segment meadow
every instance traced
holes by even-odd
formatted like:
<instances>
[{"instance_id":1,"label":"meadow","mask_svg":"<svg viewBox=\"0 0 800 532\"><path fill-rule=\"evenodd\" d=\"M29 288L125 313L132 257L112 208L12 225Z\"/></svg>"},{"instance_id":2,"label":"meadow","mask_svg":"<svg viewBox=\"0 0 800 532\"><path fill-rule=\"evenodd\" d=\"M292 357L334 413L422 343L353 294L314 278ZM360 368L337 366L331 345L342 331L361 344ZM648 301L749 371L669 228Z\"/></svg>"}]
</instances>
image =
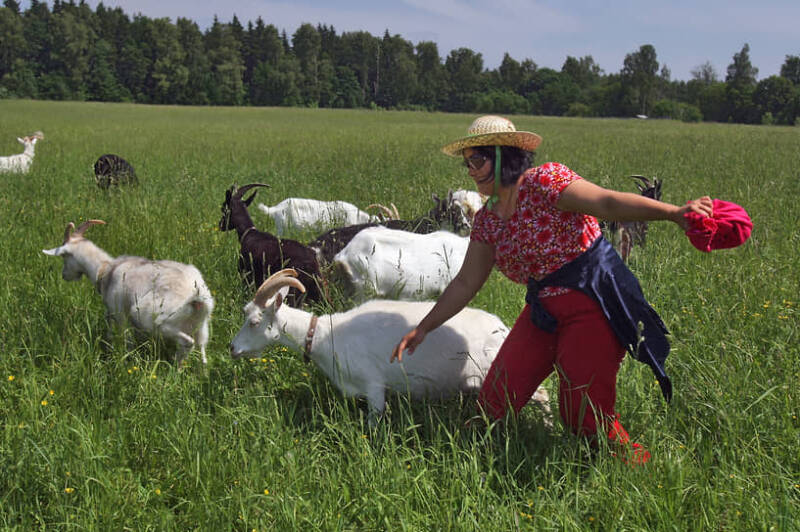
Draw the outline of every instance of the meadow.
<instances>
[{"instance_id":1,"label":"meadow","mask_svg":"<svg viewBox=\"0 0 800 532\"><path fill-rule=\"evenodd\" d=\"M262 108L201 108L2 100L0 104L0 154L20 152L15 136L44 131L28 175L0 174L0 526L4 530L747 530L800 530L800 268L797 261L800 244L800 128L609 119L512 117L518 127L543 135L536 162L560 161L603 187L635 191L631 173L662 178L664 199L677 204L704 194L742 204L755 222L751 239L740 248L704 254L693 248L674 224L651 223L647 246L635 249L630 265L673 335L668 367L676 397L666 405L648 367L627 357L620 372L617 407L631 436L652 451L653 459L646 467L632 468L605 452L593 452L558 423L550 430L533 407L501 424L464 426L475 413L471 398L413 403L394 396L379 427L368 429L362 403L344 398L297 353L278 347L251 361L231 361L227 345L241 324L241 308L252 295L238 281L236 235L216 230L225 191L232 183L267 182L255 200L271 204L290 196L346 200L359 205L394 202L407 218L429 210L431 194L469 186L463 166L437 149L463 132L475 116L457 114ZM104 347L103 303L88 281L68 283L61 279L61 260L40 253L61 243L66 224L91 218L106 220L86 235L110 253L192 262L201 270L216 300L205 369L195 352L182 372L170 363L171 349L151 340L129 348L123 340ZM472 303L512 324L523 303L524 290L495 273ZM103 153L118 153L134 165L140 186L106 193L94 186L92 163ZM269 230L271 222L253 208L257 227ZM331 308L344 309L348 301L336 300ZM555 380L545 381L555 399Z\"/></svg>"}]
</instances>

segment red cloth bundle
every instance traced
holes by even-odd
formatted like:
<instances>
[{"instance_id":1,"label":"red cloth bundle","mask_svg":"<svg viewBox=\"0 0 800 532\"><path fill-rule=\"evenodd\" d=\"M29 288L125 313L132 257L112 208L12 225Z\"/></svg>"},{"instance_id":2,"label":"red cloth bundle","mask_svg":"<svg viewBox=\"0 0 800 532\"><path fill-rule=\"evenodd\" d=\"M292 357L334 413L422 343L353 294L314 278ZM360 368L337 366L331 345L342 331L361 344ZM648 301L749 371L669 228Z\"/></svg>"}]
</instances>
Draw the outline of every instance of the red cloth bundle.
<instances>
[{"instance_id":1,"label":"red cloth bundle","mask_svg":"<svg viewBox=\"0 0 800 532\"><path fill-rule=\"evenodd\" d=\"M740 205L714 198L713 203L713 215L709 218L693 212L684 214L684 218L688 221L689 227L686 231L686 235L694 246L701 251L708 252L712 250L736 247L744 243L750 236L752 228L752 222L746 211Z\"/></svg>"}]
</instances>

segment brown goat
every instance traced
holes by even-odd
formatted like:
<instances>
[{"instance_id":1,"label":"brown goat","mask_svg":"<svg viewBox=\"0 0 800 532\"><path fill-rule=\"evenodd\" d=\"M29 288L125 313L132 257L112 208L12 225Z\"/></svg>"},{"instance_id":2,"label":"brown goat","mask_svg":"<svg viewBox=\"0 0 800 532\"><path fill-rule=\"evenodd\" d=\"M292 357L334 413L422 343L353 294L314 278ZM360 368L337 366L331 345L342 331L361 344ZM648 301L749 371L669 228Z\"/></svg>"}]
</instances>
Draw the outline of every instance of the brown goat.
<instances>
[{"instance_id":1,"label":"brown goat","mask_svg":"<svg viewBox=\"0 0 800 532\"><path fill-rule=\"evenodd\" d=\"M299 273L298 277L307 289L305 295L293 289L287 299L290 305L298 307L305 301L322 301L323 296L320 286L323 282L315 250L297 241L288 239L280 239L273 235L256 229L247 209L255 197L257 189L245 200L242 196L251 189L257 187L269 187L258 183L246 185L237 189L235 185L226 190L226 196L221 208L222 215L219 224L220 231L236 230L240 244L238 268L246 285L256 289L272 274L286 268L293 268Z\"/></svg>"}]
</instances>

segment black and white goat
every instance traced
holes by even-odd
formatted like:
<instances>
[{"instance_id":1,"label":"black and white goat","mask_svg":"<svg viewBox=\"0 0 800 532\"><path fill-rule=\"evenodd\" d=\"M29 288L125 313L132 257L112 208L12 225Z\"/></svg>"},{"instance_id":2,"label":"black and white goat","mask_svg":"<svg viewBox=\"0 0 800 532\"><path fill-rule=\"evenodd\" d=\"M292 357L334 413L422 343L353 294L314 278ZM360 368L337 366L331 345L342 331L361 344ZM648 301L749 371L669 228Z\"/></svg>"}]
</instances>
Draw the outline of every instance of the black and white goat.
<instances>
[{"instance_id":1,"label":"black and white goat","mask_svg":"<svg viewBox=\"0 0 800 532\"><path fill-rule=\"evenodd\" d=\"M175 360L178 366L194 347L200 350L203 364L207 362L205 350L209 335L209 323L214 304L214 300L199 271L194 266L167 260L154 261L134 256L119 256L115 258L84 237L85 231L92 225L106 223L100 220L90 220L83 223L76 229L72 222L67 225L63 245L43 251L46 255L63 257L62 278L67 281L75 281L86 275L99 292L106 307L106 317L109 322L123 326L128 323L138 330L175 342L177 346Z\"/></svg>"},{"instance_id":2,"label":"black and white goat","mask_svg":"<svg viewBox=\"0 0 800 532\"><path fill-rule=\"evenodd\" d=\"M477 392L481 385L496 354L508 333L508 329L499 318L485 311L467 307L428 335L412 356L406 357L402 363L390 363L390 356L395 343L425 316L434 303L424 302L373 300L345 312L318 316L282 304L290 286L301 291L305 288L295 277L296 273L288 269L274 274L261 285L253 300L244 307L244 323L229 346L232 358L255 357L268 346L279 344L305 353L344 395L367 398L370 424L374 424L384 411L386 392L406 393L413 399L425 397L441 398L455 395L461 392ZM549 398L545 388L539 388L533 398L549 415Z\"/></svg>"},{"instance_id":3,"label":"black and white goat","mask_svg":"<svg viewBox=\"0 0 800 532\"><path fill-rule=\"evenodd\" d=\"M138 179L132 165L120 156L112 154L103 154L94 164L94 168L95 180L98 187L102 189L107 189L112 186L127 185L134 185L138 184Z\"/></svg>"},{"instance_id":4,"label":"black and white goat","mask_svg":"<svg viewBox=\"0 0 800 532\"><path fill-rule=\"evenodd\" d=\"M24 147L24 151L18 154L0 157L0 173L27 173L30 169L35 153L35 144L44 138L42 132L38 131L33 134L17 139Z\"/></svg>"},{"instance_id":5,"label":"black and white goat","mask_svg":"<svg viewBox=\"0 0 800 532\"><path fill-rule=\"evenodd\" d=\"M632 250L635 245L641 246L645 245L648 226L648 221L642 221L622 222L612 221L600 223L605 235L609 241L617 250L624 262L627 261L630 256ZM652 199L661 200L661 193L662 181L655 177L652 182L646 177L639 175L633 175L629 177L639 181L636 184L641 195Z\"/></svg>"},{"instance_id":6,"label":"black and white goat","mask_svg":"<svg viewBox=\"0 0 800 532\"><path fill-rule=\"evenodd\" d=\"M221 207L222 216L219 222L219 229L223 231L236 230L240 244L238 268L246 285L257 287L272 273L287 267L291 267L297 270L303 283L308 288L305 296L297 292L290 294L289 301L292 306L300 306L304 300L319 301L323 300L323 293L320 287L323 281L315 250L297 241L288 239L280 239L270 233L257 230L248 212L248 208L256 195L257 189L247 198L243 199L244 194L255 187L269 187L264 184L249 184L237 189L235 185L227 190L225 199Z\"/></svg>"},{"instance_id":7,"label":"black and white goat","mask_svg":"<svg viewBox=\"0 0 800 532\"><path fill-rule=\"evenodd\" d=\"M458 234L468 234L471 227L471 221L466 218L461 205L454 201L451 192L446 199L440 199L436 194L432 194L434 205L428 213L411 220L390 219L379 222L360 224L331 229L310 242L309 246L318 250L321 263L331 263L336 255L349 244L356 235L365 229L372 227L381 226L391 229L421 234L426 234L443 229Z\"/></svg>"}]
</instances>

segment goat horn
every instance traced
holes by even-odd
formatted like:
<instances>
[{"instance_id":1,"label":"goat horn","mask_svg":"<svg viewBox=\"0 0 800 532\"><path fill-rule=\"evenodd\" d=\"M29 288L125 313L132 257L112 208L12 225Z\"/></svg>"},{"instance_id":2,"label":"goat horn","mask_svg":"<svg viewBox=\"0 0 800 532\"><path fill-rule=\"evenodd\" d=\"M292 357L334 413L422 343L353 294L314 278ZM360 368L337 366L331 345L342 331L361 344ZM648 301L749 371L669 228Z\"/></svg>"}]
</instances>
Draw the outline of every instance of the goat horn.
<instances>
[{"instance_id":1,"label":"goat horn","mask_svg":"<svg viewBox=\"0 0 800 532\"><path fill-rule=\"evenodd\" d=\"M243 186L234 192L234 197L241 198L246 192L252 188L257 187L261 187L270 188L270 185L266 184L256 183L252 183Z\"/></svg>"},{"instance_id":2,"label":"goat horn","mask_svg":"<svg viewBox=\"0 0 800 532\"><path fill-rule=\"evenodd\" d=\"M64 244L72 238L78 238L83 237L84 233L93 225L99 225L107 223L102 220L90 219L80 224L76 230L73 222L69 222L66 229L65 233L65 237Z\"/></svg>"},{"instance_id":3,"label":"goat horn","mask_svg":"<svg viewBox=\"0 0 800 532\"><path fill-rule=\"evenodd\" d=\"M304 286L297 278L297 273L294 269L288 268L279 271L273 274L261 284L256 293L253 300L256 305L262 308L266 306L266 302L281 288L288 285L297 289L304 294L306 290Z\"/></svg>"},{"instance_id":4,"label":"goat horn","mask_svg":"<svg viewBox=\"0 0 800 532\"><path fill-rule=\"evenodd\" d=\"M381 204L372 204L368 206L367 205L367 209L376 208L378 208L384 211L384 212L388 217L388 219L392 219L393 215L392 211L387 207Z\"/></svg>"},{"instance_id":5,"label":"goat horn","mask_svg":"<svg viewBox=\"0 0 800 532\"><path fill-rule=\"evenodd\" d=\"M393 210L395 217L395 219L399 220L400 218L400 216L397 208L395 204L394 203L390 203L391 206Z\"/></svg>"}]
</instances>

